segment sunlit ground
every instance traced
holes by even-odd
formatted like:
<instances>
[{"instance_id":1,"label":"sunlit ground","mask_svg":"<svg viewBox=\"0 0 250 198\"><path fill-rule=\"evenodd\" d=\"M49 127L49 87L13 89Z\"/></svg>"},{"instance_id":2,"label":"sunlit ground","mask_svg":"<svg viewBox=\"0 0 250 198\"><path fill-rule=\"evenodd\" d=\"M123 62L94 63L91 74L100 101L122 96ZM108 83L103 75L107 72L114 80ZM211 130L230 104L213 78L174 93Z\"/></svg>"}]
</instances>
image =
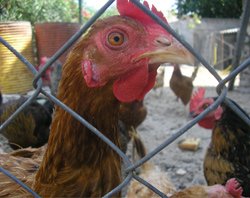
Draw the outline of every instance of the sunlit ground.
<instances>
[{"instance_id":1,"label":"sunlit ground","mask_svg":"<svg viewBox=\"0 0 250 198\"><path fill-rule=\"evenodd\" d=\"M205 67L201 66L198 71L197 75L193 83L195 87L196 86L201 86L216 87L218 84L218 82L213 76ZM172 66L169 66L165 67L164 86L169 87L169 81L172 75L173 68ZM194 67L182 65L181 68L182 74L187 76L191 77L193 70L194 72ZM227 75L226 72L218 71L217 71L223 80ZM238 86L239 84L239 75L238 75L235 82L235 86Z\"/></svg>"}]
</instances>

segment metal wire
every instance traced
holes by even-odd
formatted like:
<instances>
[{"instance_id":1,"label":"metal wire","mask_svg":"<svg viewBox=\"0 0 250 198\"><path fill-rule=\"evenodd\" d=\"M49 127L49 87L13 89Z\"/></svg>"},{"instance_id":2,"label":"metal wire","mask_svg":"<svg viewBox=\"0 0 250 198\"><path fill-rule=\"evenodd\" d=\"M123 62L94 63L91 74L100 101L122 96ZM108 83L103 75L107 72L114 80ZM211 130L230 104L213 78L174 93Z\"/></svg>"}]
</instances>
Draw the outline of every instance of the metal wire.
<instances>
[{"instance_id":1,"label":"metal wire","mask_svg":"<svg viewBox=\"0 0 250 198\"><path fill-rule=\"evenodd\" d=\"M82 117L67 106L55 97L43 89L41 77L52 64L71 46L85 33L88 29L106 10L115 0L109 0L101 9L97 11L95 15L85 23L85 25L62 46L46 63L42 69L38 72L32 64L9 44L4 39L0 37L0 42L5 46L24 63L34 76L33 84L35 91L30 98L21 105L0 127L0 134L5 127L9 125L12 120L34 100L35 100L40 93L47 97L60 107L70 114L82 124L111 147L123 160L127 175L121 184L105 195L104 197L110 197L117 193L127 186L133 178L149 188L161 197L167 197L155 187L138 176L134 174L134 170L152 158L195 125L210 112L217 108L223 101L245 121L250 127L250 121L249 117L242 113L240 109L229 100L226 99L227 91L226 83L237 76L241 71L247 68L250 64L250 57L246 60L224 79L222 79L212 66L187 42L175 32L172 28L153 13L145 6L137 0L131 0L137 7L147 14L167 31L170 33L194 55L206 68L214 77L218 81L218 85L216 88L218 95L216 101L197 117L190 121L180 128L170 137L165 140L153 150L140 160L133 164L129 160L128 156L120 150L117 146L98 130ZM5 174L29 192L35 197L39 197L40 196L7 171L2 167L0 167L0 172Z\"/></svg>"}]
</instances>

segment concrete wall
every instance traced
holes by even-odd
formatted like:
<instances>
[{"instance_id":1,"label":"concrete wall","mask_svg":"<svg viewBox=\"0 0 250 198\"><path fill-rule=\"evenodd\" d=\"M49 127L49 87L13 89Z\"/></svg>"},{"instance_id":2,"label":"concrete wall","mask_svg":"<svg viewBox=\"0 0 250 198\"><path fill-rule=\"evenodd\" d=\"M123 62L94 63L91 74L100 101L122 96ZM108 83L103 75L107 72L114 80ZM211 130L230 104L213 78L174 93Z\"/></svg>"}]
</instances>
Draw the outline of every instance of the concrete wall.
<instances>
[{"instance_id":1,"label":"concrete wall","mask_svg":"<svg viewBox=\"0 0 250 198\"><path fill-rule=\"evenodd\" d=\"M240 87L241 91L250 93L250 67L249 65L246 69L241 72L240 79ZM246 59L246 58L250 58L250 22L249 22L247 30L247 32L245 40L245 45L244 50L242 54L243 59L242 61Z\"/></svg>"},{"instance_id":2,"label":"concrete wall","mask_svg":"<svg viewBox=\"0 0 250 198\"><path fill-rule=\"evenodd\" d=\"M196 50L200 52L203 56L210 64L214 64L213 44L214 40L214 35L220 31L223 30L235 28L239 28L240 24L240 20L238 19L219 19L203 18L200 24L194 24L193 19L187 18L186 19L177 21L170 24L171 26L175 30L187 40ZM191 25L195 25L195 27L194 28L190 28ZM198 64L197 62L196 65Z\"/></svg>"}]
</instances>

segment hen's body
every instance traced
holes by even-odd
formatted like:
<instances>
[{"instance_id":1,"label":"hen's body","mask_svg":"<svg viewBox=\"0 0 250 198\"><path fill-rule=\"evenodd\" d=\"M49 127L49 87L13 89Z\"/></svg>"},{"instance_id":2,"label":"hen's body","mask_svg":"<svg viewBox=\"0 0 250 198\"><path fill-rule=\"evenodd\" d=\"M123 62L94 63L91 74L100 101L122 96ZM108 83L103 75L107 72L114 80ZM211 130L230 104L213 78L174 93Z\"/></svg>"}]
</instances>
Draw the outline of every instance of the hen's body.
<instances>
[{"instance_id":1,"label":"hen's body","mask_svg":"<svg viewBox=\"0 0 250 198\"><path fill-rule=\"evenodd\" d=\"M178 100L180 98L183 104L186 105L187 105L190 100L192 94L193 86L193 78L182 75L180 68L180 67L177 63L176 65L175 63L174 68L169 84L170 82L170 87L171 89L177 97Z\"/></svg>"},{"instance_id":2,"label":"hen's body","mask_svg":"<svg viewBox=\"0 0 250 198\"><path fill-rule=\"evenodd\" d=\"M56 114L54 118L54 123L51 127L51 132L56 131L58 133L52 133L48 143L48 149L45 154L42 164L36 177L35 190L43 196L50 196L54 197L58 196L77 197L81 196L88 197L100 197L118 185L121 180L120 169L121 171L121 161L118 155L105 143L97 137L70 115L60 108L56 108ZM119 104L115 98L110 96L111 85L108 85L104 91L103 88L100 97L88 89L80 95L76 93L70 93L76 102L75 104L81 103L82 98L85 98L86 91L93 94L98 98L105 95L106 101L94 100L86 100L80 109L73 104L70 104L69 97L67 90L59 91L58 98L90 122L119 147L117 128L110 130L110 123L118 123L117 116ZM102 117L106 115L104 120L97 121L96 117ZM74 126L74 132L72 135L72 128L68 126ZM52 143L57 141L57 145ZM83 89L82 85L79 89ZM61 132L64 134L56 134Z\"/></svg>"},{"instance_id":3,"label":"hen's body","mask_svg":"<svg viewBox=\"0 0 250 198\"><path fill-rule=\"evenodd\" d=\"M212 129L212 135L211 142L205 156L204 165L204 172L208 185L220 184L224 184L230 178L235 177L240 183L243 188L243 196L250 196L250 168L250 127L233 111L223 102L218 108L218 109L211 113L202 120L201 119L200 125L204 127ZM215 99L215 98L204 99L201 97L199 106L197 104L197 110L199 107L211 105ZM232 101L240 109L242 113L248 116L236 103ZM200 114L197 111L193 110L194 114L196 115ZM202 98L204 101L203 103Z\"/></svg>"},{"instance_id":4,"label":"hen's body","mask_svg":"<svg viewBox=\"0 0 250 198\"><path fill-rule=\"evenodd\" d=\"M52 117L52 109L49 109L37 101L32 101L22 112L21 111L1 133L8 139L10 146L14 149L29 147L29 146L34 147L39 147L47 143L49 136L49 128L51 123ZM8 101L0 106L0 122L1 124L21 106L28 98L22 97L20 99Z\"/></svg>"},{"instance_id":5,"label":"hen's body","mask_svg":"<svg viewBox=\"0 0 250 198\"><path fill-rule=\"evenodd\" d=\"M215 124L212 134L212 139L206 154L204 162L204 173L207 181L209 185L218 184L216 183L223 184L230 178L235 177L240 183L244 190L243 196L250 196L250 156L250 127L233 111L225 104L222 104L223 112L222 116ZM241 109L245 114L245 112Z\"/></svg>"},{"instance_id":6,"label":"hen's body","mask_svg":"<svg viewBox=\"0 0 250 198\"><path fill-rule=\"evenodd\" d=\"M118 129L119 109L121 101L126 103L144 99L145 94L154 86L157 67L164 62L187 63L193 61L192 56L182 47L174 42L170 34L157 24L132 3L126 0L117 0L117 6L120 16L114 16L97 21L88 32L73 48L66 61L63 68L57 96L59 100L76 112L108 138L120 148ZM54 116L52 121L50 135L46 151L32 187L41 197L102 197L121 183L121 158L109 146L94 134L89 128L82 124L70 114L60 107L56 105ZM162 13L157 11L153 6L152 11L167 22ZM14 189L10 196L18 194ZM6 181L0 180L0 192L2 191L1 183ZM120 196L119 192L112 196Z\"/></svg>"}]
</instances>

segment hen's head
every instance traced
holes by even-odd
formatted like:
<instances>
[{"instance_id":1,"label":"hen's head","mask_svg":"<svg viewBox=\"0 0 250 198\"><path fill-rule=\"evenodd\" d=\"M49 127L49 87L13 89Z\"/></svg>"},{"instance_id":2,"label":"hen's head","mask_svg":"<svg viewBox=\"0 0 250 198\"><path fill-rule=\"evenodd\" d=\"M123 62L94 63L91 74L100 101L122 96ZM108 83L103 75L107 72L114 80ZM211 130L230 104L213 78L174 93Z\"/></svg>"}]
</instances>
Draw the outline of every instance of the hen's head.
<instances>
[{"instance_id":1,"label":"hen's head","mask_svg":"<svg viewBox=\"0 0 250 198\"><path fill-rule=\"evenodd\" d=\"M203 88L199 88L192 96L190 102L190 114L194 117L198 116L201 113L212 104L214 103L214 98L205 98L205 89ZM198 124L202 127L207 129L211 129L214 127L215 121L220 119L223 112L223 110L221 106L218 106L218 108L211 112L206 115Z\"/></svg>"},{"instance_id":2,"label":"hen's head","mask_svg":"<svg viewBox=\"0 0 250 198\"><path fill-rule=\"evenodd\" d=\"M143 99L145 95L154 85L157 72L156 71L160 64L167 62L176 63L185 63L189 64L194 61L192 55L175 40L171 35L133 4L127 0L117 0L117 8L120 14L119 16L113 16L96 22L78 45L84 44L84 48L82 56L81 65L82 74L88 87L94 88L103 86L112 80L113 84L113 92L116 98L122 102L129 102ZM157 11L153 6L152 11L160 17L167 23L162 13ZM144 5L148 6L146 2Z\"/></svg>"}]
</instances>

